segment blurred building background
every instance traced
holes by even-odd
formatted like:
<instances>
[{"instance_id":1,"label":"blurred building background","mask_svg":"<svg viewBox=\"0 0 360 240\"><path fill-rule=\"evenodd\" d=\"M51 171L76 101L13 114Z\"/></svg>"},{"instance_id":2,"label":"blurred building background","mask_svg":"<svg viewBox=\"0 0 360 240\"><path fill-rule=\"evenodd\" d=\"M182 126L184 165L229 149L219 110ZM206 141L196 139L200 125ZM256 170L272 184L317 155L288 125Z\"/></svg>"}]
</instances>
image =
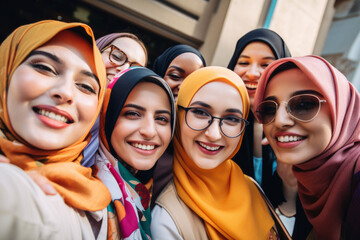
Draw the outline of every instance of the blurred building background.
<instances>
[{"instance_id":1,"label":"blurred building background","mask_svg":"<svg viewBox=\"0 0 360 240\"><path fill-rule=\"evenodd\" d=\"M149 51L149 66L151 67L153 60L168 47L178 43L187 43L197 48L203 53L208 65L214 65L227 66L238 39L248 31L260 27L272 29L282 36L289 47L293 56L298 56L312 54L323 56L344 73L360 91L360 0L179 0L76 0L72 1L54 0L13 0L11 1L2 1L0 11L0 38L1 42L13 29L20 25L44 19L55 19L65 21L80 21L88 24L93 28L96 38L112 32L127 31L137 34L145 43Z\"/></svg>"}]
</instances>

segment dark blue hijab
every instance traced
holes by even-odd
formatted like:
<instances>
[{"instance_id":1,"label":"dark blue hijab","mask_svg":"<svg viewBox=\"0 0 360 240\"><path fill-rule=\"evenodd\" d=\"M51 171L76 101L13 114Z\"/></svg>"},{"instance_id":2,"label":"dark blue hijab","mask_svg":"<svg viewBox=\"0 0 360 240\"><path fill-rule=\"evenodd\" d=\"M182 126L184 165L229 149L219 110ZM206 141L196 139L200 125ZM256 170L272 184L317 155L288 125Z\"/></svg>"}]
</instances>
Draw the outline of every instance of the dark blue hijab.
<instances>
[{"instance_id":1,"label":"dark blue hijab","mask_svg":"<svg viewBox=\"0 0 360 240\"><path fill-rule=\"evenodd\" d=\"M169 48L162 53L161 55L156 58L153 67L153 71L159 75L159 76L164 77L167 69L172 61L178 56L184 53L190 52L195 54L200 58L205 68L206 64L205 60L200 52L194 48L188 45L183 44L179 44Z\"/></svg>"}]
</instances>

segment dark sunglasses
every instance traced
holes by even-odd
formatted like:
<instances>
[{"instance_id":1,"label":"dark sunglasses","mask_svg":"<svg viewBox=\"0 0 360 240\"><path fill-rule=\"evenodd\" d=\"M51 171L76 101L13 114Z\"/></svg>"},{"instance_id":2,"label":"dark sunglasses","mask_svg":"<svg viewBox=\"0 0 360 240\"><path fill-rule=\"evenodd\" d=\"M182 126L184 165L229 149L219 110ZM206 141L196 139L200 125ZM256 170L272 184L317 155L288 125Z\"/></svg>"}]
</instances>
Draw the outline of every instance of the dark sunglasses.
<instances>
[{"instance_id":1,"label":"dark sunglasses","mask_svg":"<svg viewBox=\"0 0 360 240\"><path fill-rule=\"evenodd\" d=\"M290 116L300 121L304 122L308 122L312 120L317 116L319 112L321 107L321 103L326 102L326 100L322 100L315 95L309 94L300 94L302 95L297 95L290 98L287 102L282 102L286 104L286 110ZM267 100L260 103L257 108L255 113L260 123L264 124L268 124L274 121L278 107L279 109L279 104L273 100Z\"/></svg>"}]
</instances>

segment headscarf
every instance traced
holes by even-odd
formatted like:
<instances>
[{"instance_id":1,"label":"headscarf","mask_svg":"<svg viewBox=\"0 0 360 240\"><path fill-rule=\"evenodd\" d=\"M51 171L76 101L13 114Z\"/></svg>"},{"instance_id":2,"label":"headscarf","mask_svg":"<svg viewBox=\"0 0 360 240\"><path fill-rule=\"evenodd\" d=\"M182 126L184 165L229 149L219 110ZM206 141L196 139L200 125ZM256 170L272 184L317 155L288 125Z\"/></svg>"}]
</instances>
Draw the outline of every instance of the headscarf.
<instances>
[{"instance_id":1,"label":"headscarf","mask_svg":"<svg viewBox=\"0 0 360 240\"><path fill-rule=\"evenodd\" d=\"M174 46L167 49L159 56L155 59L153 67L153 71L159 75L159 76L164 77L166 72L166 71L173 60L178 56L182 54L187 52L196 54L201 60L205 68L206 64L205 60L200 52L194 48L188 45L183 44L179 44Z\"/></svg>"},{"instance_id":2,"label":"headscarf","mask_svg":"<svg viewBox=\"0 0 360 240\"><path fill-rule=\"evenodd\" d=\"M314 227L315 232L318 239L340 239L341 228L348 208L352 193L352 180L355 173L359 172L360 140L360 95L354 87L346 78L346 77L322 58L317 56L306 56L278 60L269 65L261 77L255 97L254 107L256 108L263 99L266 88L270 77L275 70L285 63L292 62L319 88L329 107L332 124L332 136L329 144L323 152L304 163L293 166L294 173L298 181L298 190L301 201L307 216Z\"/></svg>"},{"instance_id":3,"label":"headscarf","mask_svg":"<svg viewBox=\"0 0 360 240\"><path fill-rule=\"evenodd\" d=\"M259 28L251 31L246 34L238 40L232 57L228 65L228 69L234 70L239 57L247 45L253 42L262 42L270 47L276 59L278 59L291 56L290 52L283 39L275 32L271 30L263 28ZM244 135L244 140L239 152L235 155L233 159L241 168L245 174L255 178L253 160L254 155L253 151L254 117L253 113L250 111L248 119L249 123ZM263 163L262 180L261 184L267 194L271 194L274 190L274 185L272 177L273 171L273 160L275 156L270 146L268 145L262 147L262 153ZM281 184L278 188L282 188Z\"/></svg>"},{"instance_id":4,"label":"headscarf","mask_svg":"<svg viewBox=\"0 0 360 240\"><path fill-rule=\"evenodd\" d=\"M177 121L175 133L173 141L174 145L174 181L178 194L184 203L194 211L204 222L210 239L267 239L274 223L269 214L267 207L260 194L253 182L243 174L241 170L230 158L234 156L241 144L242 136L240 137L239 142L234 152L222 163L214 169L202 169L198 167L185 151L181 142L181 124L184 120L184 111L178 109L177 114ZM206 67L195 71L188 76L184 81L180 89L176 106L188 107L192 99L200 88L210 82L217 81L226 83L234 87L240 94L243 104L243 108L244 118L247 118L250 106L249 99L245 86L240 77L232 71L222 67Z\"/></svg>"},{"instance_id":5,"label":"headscarf","mask_svg":"<svg viewBox=\"0 0 360 240\"><path fill-rule=\"evenodd\" d=\"M92 31L90 27L81 23L66 23L57 21L47 20L25 25L18 28L11 34L7 38L2 44L0 48L0 63L1 67L0 74L1 79L0 86L1 96L0 107L2 110L0 114L0 123L1 135L0 142L1 152L10 159L11 163L25 170L30 170L35 169L47 178L64 199L67 204L78 209L94 211L102 209L107 206L110 200L110 194L104 185L97 179L92 176L92 170L81 166L82 152L90 138L89 134L90 126L87 132L79 139L71 145L62 149L54 150L45 150L34 148L31 144L26 142L17 135L12 128L9 118L7 108L7 91L14 71L25 59L31 52L46 43L60 32L66 30L81 32L82 36L89 41L93 49L93 59L96 68L94 74L98 77L100 86L99 100L97 108L97 113L99 113L101 107L104 94L105 82L106 78L104 65L100 54L95 44ZM95 123L96 118L95 114L92 123Z\"/></svg>"},{"instance_id":6,"label":"headscarf","mask_svg":"<svg viewBox=\"0 0 360 240\"><path fill-rule=\"evenodd\" d=\"M271 30L264 28L259 28L249 32L242 37L238 40L232 57L228 65L228 69L234 70L240 55L244 49L247 45L253 42L262 42L268 45L271 49L276 59L287 57L290 57L291 55L289 50L283 39L275 32Z\"/></svg>"},{"instance_id":7,"label":"headscarf","mask_svg":"<svg viewBox=\"0 0 360 240\"><path fill-rule=\"evenodd\" d=\"M122 71L119 77L109 84L105 96L103 110L100 116L100 154L105 155L103 162L97 160L96 164L100 169L98 174L110 191L112 196L112 204L108 206L109 214L109 235L116 236L116 226L120 226L121 237L126 238L130 236L145 239L151 236L150 229L150 223L151 217L149 205L150 203L150 195L149 191L134 175L131 168L117 155L111 143L111 138L116 122L129 95L136 85L142 82L151 82L158 85L167 93L171 107L171 127L173 135L175 125L175 111L173 95L170 88L165 81L152 71L146 68L140 67L135 67ZM118 217L114 220L112 214Z\"/></svg>"},{"instance_id":8,"label":"headscarf","mask_svg":"<svg viewBox=\"0 0 360 240\"><path fill-rule=\"evenodd\" d=\"M92 136L90 141L84 150L84 154L83 152L84 157L81 162L83 166L89 167L93 165L95 161L95 156L96 152L99 147L99 119L97 119L90 132ZM135 40L142 48L145 54L145 65L147 64L147 60L148 56L147 50L144 44L136 35L129 33L124 32L122 33L112 33L104 36L96 40L96 45L100 51L101 51L115 40L119 38L129 38Z\"/></svg>"},{"instance_id":9,"label":"headscarf","mask_svg":"<svg viewBox=\"0 0 360 240\"><path fill-rule=\"evenodd\" d=\"M98 48L100 51L109 45L115 40L119 38L129 38L135 40L142 48L145 54L145 67L147 63L148 55L147 50L143 42L135 35L131 33L122 32L120 33L114 33L108 34L96 40L96 44Z\"/></svg>"}]
</instances>

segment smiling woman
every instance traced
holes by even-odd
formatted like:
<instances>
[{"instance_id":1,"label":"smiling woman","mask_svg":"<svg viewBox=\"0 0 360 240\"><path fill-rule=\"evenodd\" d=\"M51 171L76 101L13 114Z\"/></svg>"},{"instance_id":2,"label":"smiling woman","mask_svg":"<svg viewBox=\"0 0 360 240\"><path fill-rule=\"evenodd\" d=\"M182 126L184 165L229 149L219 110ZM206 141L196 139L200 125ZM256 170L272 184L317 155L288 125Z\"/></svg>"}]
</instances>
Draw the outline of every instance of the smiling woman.
<instances>
[{"instance_id":1,"label":"smiling woman","mask_svg":"<svg viewBox=\"0 0 360 240\"><path fill-rule=\"evenodd\" d=\"M125 71L108 86L105 98L104 105L100 120L100 147L96 157L96 165L99 170L98 176L110 190L112 197L112 202L109 206L109 235L115 239L131 237L135 239L151 239L150 226L151 219L149 206L151 181L146 188L135 176L138 170L148 170L153 167L156 162L164 152L169 144L174 130L175 120L174 100L170 88L163 79L150 70L142 67L136 67Z\"/></svg>"},{"instance_id":2,"label":"smiling woman","mask_svg":"<svg viewBox=\"0 0 360 240\"><path fill-rule=\"evenodd\" d=\"M316 239L359 239L360 234L358 226L360 213L359 203L360 195L359 179L360 173L360 94L342 74L325 60L315 55L278 60L269 66L259 84L255 99L254 106L258 120L264 124L264 132L280 162L293 165L292 169L297 180L300 199L306 214L313 227Z\"/></svg>"},{"instance_id":3,"label":"smiling woman","mask_svg":"<svg viewBox=\"0 0 360 240\"><path fill-rule=\"evenodd\" d=\"M277 239L277 234L274 228L274 222L258 189L250 178L243 174L239 166L231 160L241 145L250 105L246 88L240 77L231 70L221 67L205 67L195 71L185 79L180 89L177 103L177 123L173 142L174 150L174 177L160 194L152 211L153 220L151 230L154 239Z\"/></svg>"},{"instance_id":4,"label":"smiling woman","mask_svg":"<svg viewBox=\"0 0 360 240\"><path fill-rule=\"evenodd\" d=\"M1 152L9 159L10 164L0 163L0 223L10 223L0 225L0 239L36 239L40 236L44 238L59 239L83 238L90 239L106 237L106 207L110 200L110 194L104 185L92 175L92 169L81 166L82 152L89 138L89 132L100 110L105 87L105 73L101 56L95 45L92 30L86 25L78 23L65 23L54 21L44 21L19 27L0 46L1 80L0 90L2 94L0 121L1 136L0 141ZM24 171L35 171L48 179L59 194L47 196ZM94 233L92 227L97 230Z\"/></svg>"}]
</instances>

